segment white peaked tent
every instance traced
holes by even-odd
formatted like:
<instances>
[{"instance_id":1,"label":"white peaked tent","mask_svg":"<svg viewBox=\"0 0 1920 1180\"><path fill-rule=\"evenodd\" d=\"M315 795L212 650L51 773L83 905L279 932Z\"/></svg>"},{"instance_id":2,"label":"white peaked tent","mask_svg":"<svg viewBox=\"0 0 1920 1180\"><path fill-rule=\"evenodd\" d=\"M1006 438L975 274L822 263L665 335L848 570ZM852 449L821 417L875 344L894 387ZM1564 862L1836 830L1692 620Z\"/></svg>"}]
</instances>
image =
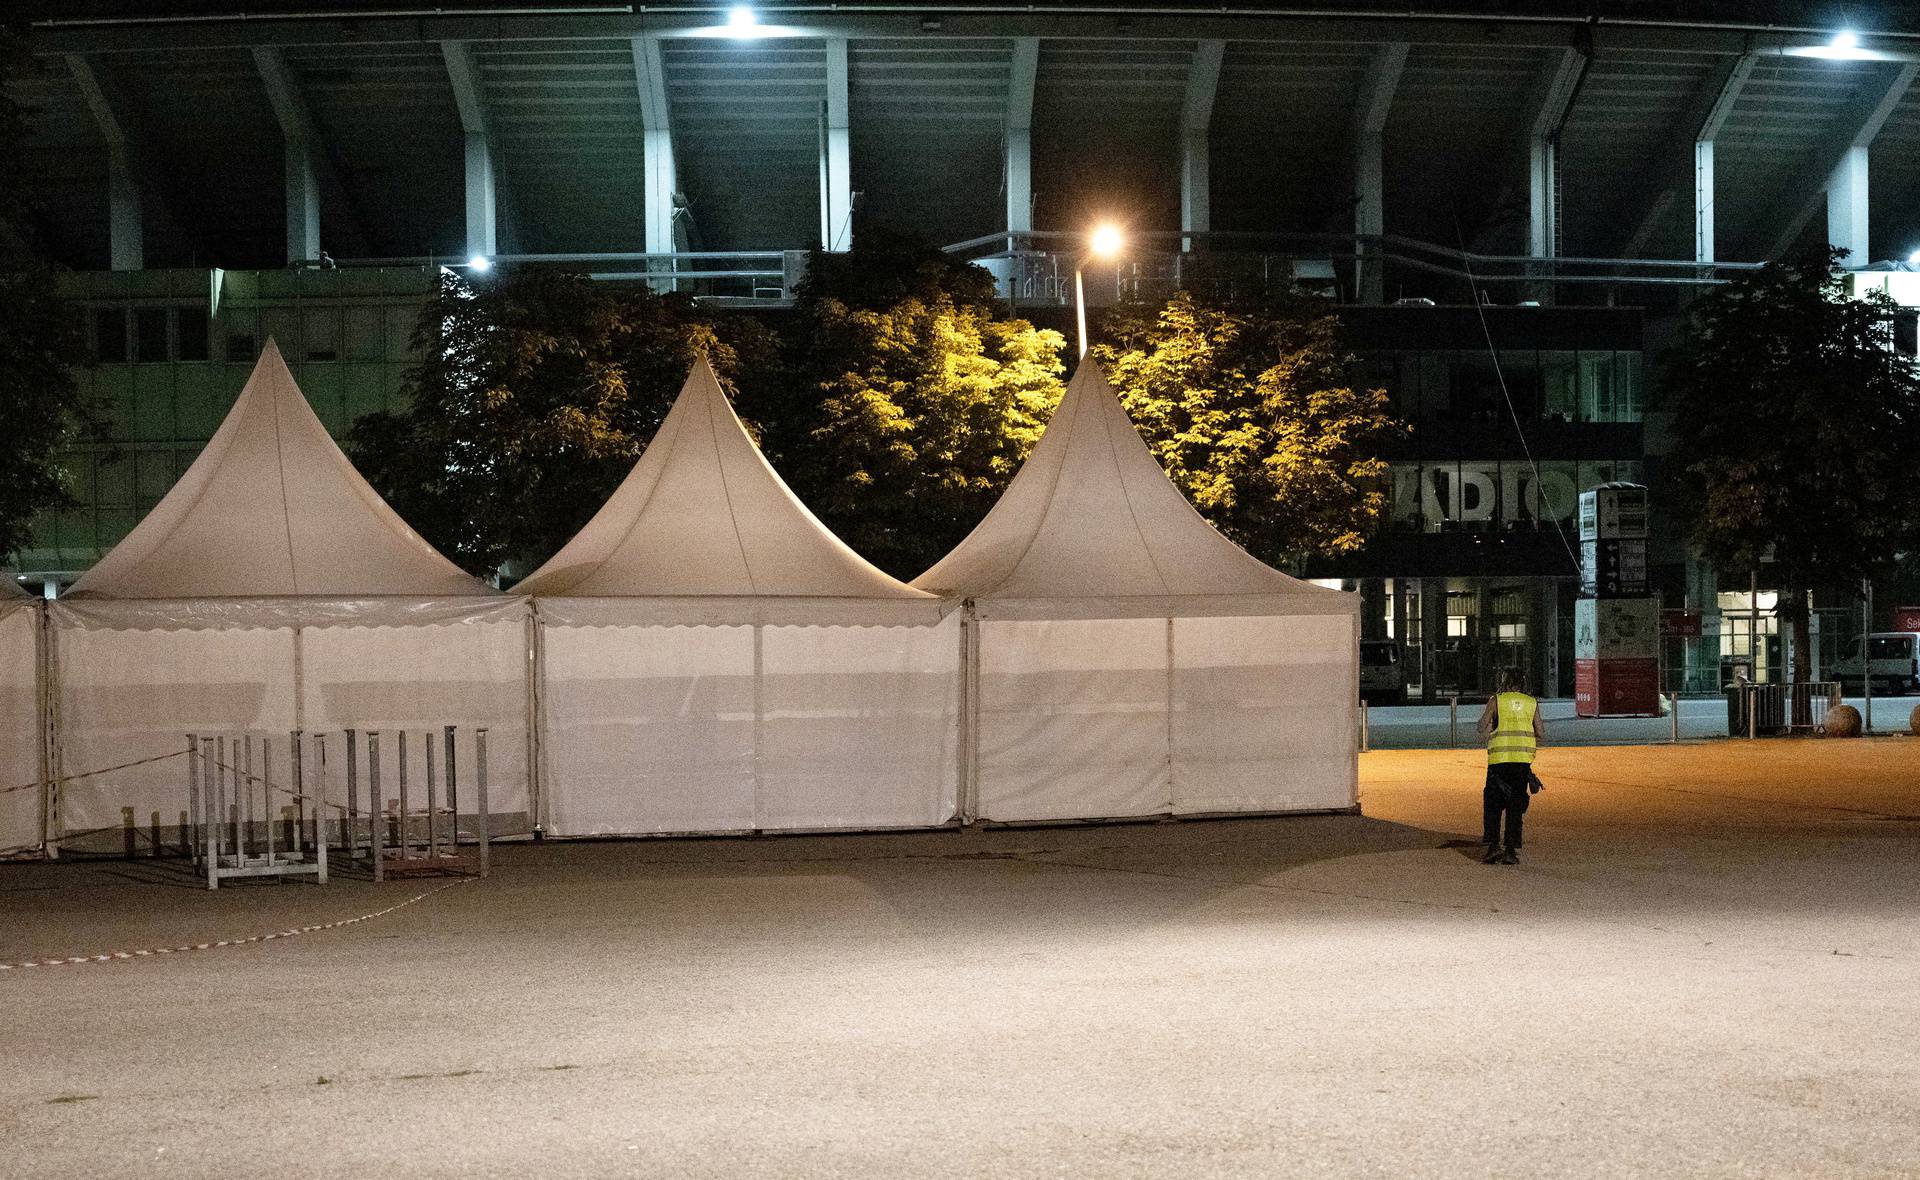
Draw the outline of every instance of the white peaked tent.
<instances>
[{"instance_id":1,"label":"white peaked tent","mask_svg":"<svg viewBox=\"0 0 1920 1180\"><path fill-rule=\"evenodd\" d=\"M54 749L59 827L67 833L117 826L129 806L138 825L177 822L185 807L185 759L162 756L184 750L186 733L250 730L285 739L286 733L488 725L493 811L528 814L529 609L460 571L405 525L354 469L309 408L272 340L213 440L157 506L63 598L51 606L57 727ZM146 758L159 759L121 771L95 772Z\"/></svg>"},{"instance_id":2,"label":"white peaked tent","mask_svg":"<svg viewBox=\"0 0 1920 1180\"><path fill-rule=\"evenodd\" d=\"M1344 809L1357 804L1356 747L1358 596L1306 583L1268 567L1216 532L1167 479L1094 362L1083 362L1040 442L995 508L956 549L914 583L924 589L969 602L967 715L971 740L966 806L984 819L1009 821L1227 812Z\"/></svg>"},{"instance_id":3,"label":"white peaked tent","mask_svg":"<svg viewBox=\"0 0 1920 1180\"><path fill-rule=\"evenodd\" d=\"M953 818L956 803L959 633L948 604L882 574L832 535L785 486L739 423L708 364L700 361L643 456L599 513L563 549L517 588L536 601L546 829L566 835L936 826Z\"/></svg>"},{"instance_id":4,"label":"white peaked tent","mask_svg":"<svg viewBox=\"0 0 1920 1180\"><path fill-rule=\"evenodd\" d=\"M0 576L0 854L37 847L42 839L43 782L47 777L42 733L43 715L41 692L43 669L40 608L36 600L19 589L10 577Z\"/></svg>"}]
</instances>

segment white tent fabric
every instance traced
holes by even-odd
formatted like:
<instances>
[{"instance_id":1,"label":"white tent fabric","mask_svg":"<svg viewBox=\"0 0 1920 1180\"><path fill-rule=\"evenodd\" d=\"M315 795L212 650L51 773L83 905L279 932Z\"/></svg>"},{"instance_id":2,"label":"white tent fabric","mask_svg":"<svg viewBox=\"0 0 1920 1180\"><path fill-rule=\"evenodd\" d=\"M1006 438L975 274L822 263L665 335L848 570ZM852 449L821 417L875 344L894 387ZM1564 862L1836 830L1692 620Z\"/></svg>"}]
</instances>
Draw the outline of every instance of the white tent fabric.
<instances>
[{"instance_id":1,"label":"white tent fabric","mask_svg":"<svg viewBox=\"0 0 1920 1180\"><path fill-rule=\"evenodd\" d=\"M26 594L0 591L0 854L37 846L41 839L43 784L46 774L42 761L41 710L40 606ZM0 584L12 589L10 579L0 579Z\"/></svg>"},{"instance_id":2,"label":"white tent fabric","mask_svg":"<svg viewBox=\"0 0 1920 1180\"><path fill-rule=\"evenodd\" d=\"M952 819L956 804L959 634L947 603L884 575L832 535L784 485L741 426L710 368L701 360L647 450L602 510L563 549L517 588L536 599L547 830L566 835L931 826Z\"/></svg>"},{"instance_id":3,"label":"white tent fabric","mask_svg":"<svg viewBox=\"0 0 1920 1180\"><path fill-rule=\"evenodd\" d=\"M1357 596L1305 583L1266 566L1214 530L1168 480L1093 361L1082 364L1045 434L999 503L961 545L914 583L924 589L968 601L977 638L969 647L970 805L984 818L1009 822L1212 812L1342 809L1356 804Z\"/></svg>"},{"instance_id":4,"label":"white tent fabric","mask_svg":"<svg viewBox=\"0 0 1920 1180\"><path fill-rule=\"evenodd\" d=\"M60 827L70 833L115 826L130 806L139 825L176 823L186 797L183 749L187 732L256 731L284 744L288 731L488 726L492 809L507 827L529 812L529 607L464 574L408 528L353 468L306 404L272 341L213 440L158 506L51 609L58 722L55 750ZM148 758L157 760L106 774L94 771ZM393 741L382 750L393 782Z\"/></svg>"}]
</instances>

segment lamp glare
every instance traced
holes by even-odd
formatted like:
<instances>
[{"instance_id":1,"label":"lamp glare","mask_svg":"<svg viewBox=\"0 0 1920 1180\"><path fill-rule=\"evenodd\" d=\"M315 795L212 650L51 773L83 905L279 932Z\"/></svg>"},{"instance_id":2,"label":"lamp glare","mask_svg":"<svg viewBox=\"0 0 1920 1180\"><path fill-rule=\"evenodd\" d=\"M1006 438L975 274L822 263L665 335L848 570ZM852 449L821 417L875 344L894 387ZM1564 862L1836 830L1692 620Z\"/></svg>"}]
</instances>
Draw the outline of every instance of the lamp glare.
<instances>
[{"instance_id":1,"label":"lamp glare","mask_svg":"<svg viewBox=\"0 0 1920 1180\"><path fill-rule=\"evenodd\" d=\"M483 273L491 269L491 261L484 255L475 254L468 261L468 266L471 271L478 273Z\"/></svg>"},{"instance_id":2,"label":"lamp glare","mask_svg":"<svg viewBox=\"0 0 1920 1180\"><path fill-rule=\"evenodd\" d=\"M1119 254L1124 244L1123 235L1118 227L1109 223L1096 226L1090 235L1089 244L1090 252L1097 258L1113 258Z\"/></svg>"}]
</instances>

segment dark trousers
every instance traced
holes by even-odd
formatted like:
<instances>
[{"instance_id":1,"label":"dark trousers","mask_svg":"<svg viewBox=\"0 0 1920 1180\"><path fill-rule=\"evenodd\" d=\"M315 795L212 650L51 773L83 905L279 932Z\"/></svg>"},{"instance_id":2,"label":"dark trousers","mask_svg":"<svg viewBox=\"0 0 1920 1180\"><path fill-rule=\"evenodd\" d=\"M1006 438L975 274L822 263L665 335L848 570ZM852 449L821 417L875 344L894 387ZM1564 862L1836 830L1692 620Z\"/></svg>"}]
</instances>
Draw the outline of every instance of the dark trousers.
<instances>
[{"instance_id":1,"label":"dark trousers","mask_svg":"<svg viewBox=\"0 0 1920 1180\"><path fill-rule=\"evenodd\" d=\"M1523 817L1529 802L1528 781L1529 765L1525 763L1501 763L1488 766L1483 799L1483 842L1489 845L1501 844L1501 816L1505 816L1505 847L1517 849L1522 846Z\"/></svg>"}]
</instances>

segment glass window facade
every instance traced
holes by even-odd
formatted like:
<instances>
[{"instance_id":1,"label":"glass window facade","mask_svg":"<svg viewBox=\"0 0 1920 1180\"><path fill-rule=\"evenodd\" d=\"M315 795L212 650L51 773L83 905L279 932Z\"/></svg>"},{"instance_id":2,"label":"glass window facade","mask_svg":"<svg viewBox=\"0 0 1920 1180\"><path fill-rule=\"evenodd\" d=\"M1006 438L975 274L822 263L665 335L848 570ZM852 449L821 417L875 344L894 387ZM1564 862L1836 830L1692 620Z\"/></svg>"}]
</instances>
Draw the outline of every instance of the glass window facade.
<instances>
[{"instance_id":1,"label":"glass window facade","mask_svg":"<svg viewBox=\"0 0 1920 1180\"><path fill-rule=\"evenodd\" d=\"M1473 422L1495 423L1508 421L1508 402L1523 421L1639 423L1644 417L1640 352L1615 350L1506 350L1495 356L1485 351L1422 350L1418 351L1363 353L1361 357L1362 378L1391 390L1399 413L1410 421Z\"/></svg>"},{"instance_id":2,"label":"glass window facade","mask_svg":"<svg viewBox=\"0 0 1920 1180\"><path fill-rule=\"evenodd\" d=\"M111 428L108 444L83 446L67 456L77 505L37 521L34 540L18 555L22 571L73 574L90 566L164 496L214 433L243 386L268 335L273 335L320 419L337 438L366 412L401 408L403 372L415 361L410 341L415 320L437 282L431 270L267 272L193 270L71 273L62 277L63 293L81 307L94 365L75 373L76 385Z\"/></svg>"}]
</instances>

